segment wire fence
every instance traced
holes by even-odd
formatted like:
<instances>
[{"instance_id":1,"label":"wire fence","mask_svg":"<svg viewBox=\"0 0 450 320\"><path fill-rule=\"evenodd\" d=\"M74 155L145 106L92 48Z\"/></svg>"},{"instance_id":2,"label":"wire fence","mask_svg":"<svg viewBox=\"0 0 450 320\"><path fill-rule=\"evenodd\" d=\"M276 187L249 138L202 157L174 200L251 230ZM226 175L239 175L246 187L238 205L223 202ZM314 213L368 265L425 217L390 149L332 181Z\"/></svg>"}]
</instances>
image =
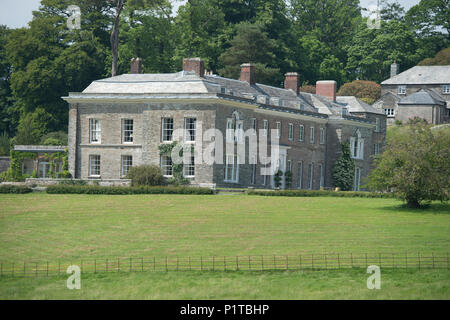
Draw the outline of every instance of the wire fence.
<instances>
[{"instance_id":1,"label":"wire fence","mask_svg":"<svg viewBox=\"0 0 450 320\"><path fill-rule=\"evenodd\" d=\"M73 260L69 262L55 261L31 261L20 263L0 262L0 276L27 277L52 276L65 274L68 267L72 265L77 265L83 273L155 272L192 271L285 271L308 270L335 270L357 268L366 268L371 265L376 265L384 269L437 269L449 271L449 254L414 254L410 253L370 254L337 254L311 254L289 255L260 255L238 256L222 256L194 257L190 256L184 257L173 256L161 257L145 257L86 259Z\"/></svg>"}]
</instances>

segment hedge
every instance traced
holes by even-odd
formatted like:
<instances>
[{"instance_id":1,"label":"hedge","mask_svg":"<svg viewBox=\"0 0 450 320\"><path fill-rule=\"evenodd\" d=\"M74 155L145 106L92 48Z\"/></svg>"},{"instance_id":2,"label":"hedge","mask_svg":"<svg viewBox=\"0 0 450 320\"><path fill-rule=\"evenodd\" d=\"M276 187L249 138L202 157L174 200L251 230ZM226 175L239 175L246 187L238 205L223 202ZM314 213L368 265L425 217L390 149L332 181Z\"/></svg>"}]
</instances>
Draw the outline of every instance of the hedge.
<instances>
[{"instance_id":1,"label":"hedge","mask_svg":"<svg viewBox=\"0 0 450 320\"><path fill-rule=\"evenodd\" d=\"M33 191L32 189L24 185L0 185L0 193L5 193L22 194L29 193Z\"/></svg>"},{"instance_id":2,"label":"hedge","mask_svg":"<svg viewBox=\"0 0 450 320\"><path fill-rule=\"evenodd\" d=\"M208 188L190 187L167 187L163 186L141 187L130 187L108 186L96 186L88 185L90 186L72 185L53 185L46 188L46 192L49 194L96 194L117 195L140 194L192 194L205 195L214 194L213 190Z\"/></svg>"},{"instance_id":3,"label":"hedge","mask_svg":"<svg viewBox=\"0 0 450 320\"><path fill-rule=\"evenodd\" d=\"M350 197L373 198L392 198L395 196L391 193L386 193L364 192L342 191L312 190L288 190L268 191L264 191L251 190L247 191L248 195L277 196L298 197Z\"/></svg>"}]
</instances>

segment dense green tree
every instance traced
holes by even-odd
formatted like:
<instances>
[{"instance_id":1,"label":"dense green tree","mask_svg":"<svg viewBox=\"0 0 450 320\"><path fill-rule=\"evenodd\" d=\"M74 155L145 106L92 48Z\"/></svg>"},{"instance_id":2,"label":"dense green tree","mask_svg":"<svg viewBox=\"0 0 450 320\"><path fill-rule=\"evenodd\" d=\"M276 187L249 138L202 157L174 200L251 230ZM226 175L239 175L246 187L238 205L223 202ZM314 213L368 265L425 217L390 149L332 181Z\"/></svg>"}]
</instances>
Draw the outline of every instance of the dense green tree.
<instances>
[{"instance_id":1,"label":"dense green tree","mask_svg":"<svg viewBox=\"0 0 450 320\"><path fill-rule=\"evenodd\" d=\"M347 70L353 79L361 79L381 82L389 77L389 67L395 59L400 64L403 70L413 67L422 58L418 50L418 43L413 32L409 30L406 24L396 20L390 21L382 21L380 29L372 29L367 27L366 23L362 23L359 29L347 48L348 50L348 57Z\"/></svg>"},{"instance_id":2,"label":"dense green tree","mask_svg":"<svg viewBox=\"0 0 450 320\"><path fill-rule=\"evenodd\" d=\"M431 65L450 65L450 47L448 48L443 49L436 54L435 57L431 58L427 58L421 61L418 65L424 66Z\"/></svg>"},{"instance_id":3,"label":"dense green tree","mask_svg":"<svg viewBox=\"0 0 450 320\"><path fill-rule=\"evenodd\" d=\"M421 0L420 3L410 8L406 14L405 18L410 25L412 25L419 35L424 36L428 36L438 34L445 34L447 40L450 40L450 0Z\"/></svg>"},{"instance_id":4,"label":"dense green tree","mask_svg":"<svg viewBox=\"0 0 450 320\"><path fill-rule=\"evenodd\" d=\"M233 78L239 78L240 70L240 65L247 62L254 63L256 71L256 77L260 83L273 84L278 85L282 80L282 75L280 75L279 69L273 67L274 55L273 50L275 46L275 42L269 38L259 25L244 23L238 26L236 35L231 41L231 47L226 50L220 57L221 63L224 67L218 71L222 76Z\"/></svg>"},{"instance_id":5,"label":"dense green tree","mask_svg":"<svg viewBox=\"0 0 450 320\"><path fill-rule=\"evenodd\" d=\"M225 15L222 11L217 1L213 0L189 0L185 5L180 7L174 22L175 41L176 42L174 59L175 65L180 70L183 58L194 57L200 57L205 60L205 68L218 72L219 64L219 57L223 51L224 44L228 41L232 33L232 27L228 27L224 19Z\"/></svg>"},{"instance_id":6,"label":"dense green tree","mask_svg":"<svg viewBox=\"0 0 450 320\"><path fill-rule=\"evenodd\" d=\"M353 185L354 181L354 173L355 167L353 159L351 158L350 151L349 143L348 141L341 144L342 154L336 162L333 167L332 176L334 185L339 188L343 191L347 191L352 190Z\"/></svg>"},{"instance_id":7,"label":"dense green tree","mask_svg":"<svg viewBox=\"0 0 450 320\"><path fill-rule=\"evenodd\" d=\"M450 132L448 128L431 130L429 125L419 122L414 124L396 127L395 132L389 135L385 151L376 159L375 168L368 177L368 185L370 189L379 191L392 190L396 196L405 201L409 207L419 207L424 202L435 200L448 201L450 184Z\"/></svg>"}]
</instances>

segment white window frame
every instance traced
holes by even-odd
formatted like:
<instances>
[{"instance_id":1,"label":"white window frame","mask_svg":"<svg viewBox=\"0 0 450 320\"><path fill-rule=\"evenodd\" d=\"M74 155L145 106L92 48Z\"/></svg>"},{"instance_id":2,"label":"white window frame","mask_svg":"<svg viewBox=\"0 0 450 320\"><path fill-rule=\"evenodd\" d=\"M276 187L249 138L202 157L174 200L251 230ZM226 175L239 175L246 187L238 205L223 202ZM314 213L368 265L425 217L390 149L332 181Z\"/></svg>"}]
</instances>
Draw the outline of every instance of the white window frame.
<instances>
[{"instance_id":1,"label":"white window frame","mask_svg":"<svg viewBox=\"0 0 450 320\"><path fill-rule=\"evenodd\" d=\"M197 124L197 119L192 117L187 117L185 118L184 119L184 139L185 143L187 143L191 144L195 143L196 138ZM193 122L193 127L192 125Z\"/></svg>"},{"instance_id":2,"label":"white window frame","mask_svg":"<svg viewBox=\"0 0 450 320\"><path fill-rule=\"evenodd\" d=\"M99 119L91 118L89 120L89 142L92 144L100 144L101 142L101 123Z\"/></svg>"},{"instance_id":3,"label":"white window frame","mask_svg":"<svg viewBox=\"0 0 450 320\"><path fill-rule=\"evenodd\" d=\"M243 120L238 120L236 123L235 138L235 142L242 144L244 141L244 131Z\"/></svg>"},{"instance_id":4,"label":"white window frame","mask_svg":"<svg viewBox=\"0 0 450 320\"><path fill-rule=\"evenodd\" d=\"M313 185L314 169L314 163L310 163L308 166L308 189L311 190L313 189Z\"/></svg>"},{"instance_id":5,"label":"white window frame","mask_svg":"<svg viewBox=\"0 0 450 320\"><path fill-rule=\"evenodd\" d=\"M351 157L354 159L361 159L361 161L364 157L364 139L362 139L359 132L358 133L357 137L350 137L350 145Z\"/></svg>"},{"instance_id":6,"label":"white window frame","mask_svg":"<svg viewBox=\"0 0 450 320\"><path fill-rule=\"evenodd\" d=\"M238 183L239 179L239 157L236 155L227 155L226 157L225 170L225 175L224 182L234 183ZM231 175L229 175L229 171L231 168Z\"/></svg>"},{"instance_id":7,"label":"white window frame","mask_svg":"<svg viewBox=\"0 0 450 320\"><path fill-rule=\"evenodd\" d=\"M406 86L404 85L400 85L399 87L398 85L397 93L400 95L406 95Z\"/></svg>"},{"instance_id":8,"label":"white window frame","mask_svg":"<svg viewBox=\"0 0 450 320\"><path fill-rule=\"evenodd\" d=\"M325 144L325 129L321 127L319 130L320 130L319 140L319 144Z\"/></svg>"},{"instance_id":9,"label":"white window frame","mask_svg":"<svg viewBox=\"0 0 450 320\"><path fill-rule=\"evenodd\" d=\"M132 119L123 119L121 120L122 134L122 143L125 144L133 144L134 136L134 120ZM128 121L131 121L131 130L128 128L126 127L129 126L129 123L127 124ZM131 133L130 132L132 133L128 136L127 137L127 133ZM126 141L127 139L125 138L128 138L128 141Z\"/></svg>"},{"instance_id":10,"label":"white window frame","mask_svg":"<svg viewBox=\"0 0 450 320\"><path fill-rule=\"evenodd\" d=\"M251 182L249 182L253 185L256 184L256 171L257 167L256 162L256 156L253 155L252 157L252 161L250 165L251 165Z\"/></svg>"},{"instance_id":11,"label":"white window frame","mask_svg":"<svg viewBox=\"0 0 450 320\"><path fill-rule=\"evenodd\" d=\"M297 187L298 189L302 189L303 175L303 161L299 161L298 164L297 169L298 167L297 179L298 179L297 183L298 183Z\"/></svg>"},{"instance_id":12,"label":"white window frame","mask_svg":"<svg viewBox=\"0 0 450 320\"><path fill-rule=\"evenodd\" d=\"M374 155L379 155L380 153L380 145L379 143L375 143L374 146Z\"/></svg>"},{"instance_id":13,"label":"white window frame","mask_svg":"<svg viewBox=\"0 0 450 320\"><path fill-rule=\"evenodd\" d=\"M299 128L299 141L303 142L304 140L304 125L300 125Z\"/></svg>"},{"instance_id":14,"label":"white window frame","mask_svg":"<svg viewBox=\"0 0 450 320\"><path fill-rule=\"evenodd\" d=\"M320 179L319 184L319 188L320 188L324 187L324 179L323 164L319 164Z\"/></svg>"},{"instance_id":15,"label":"white window frame","mask_svg":"<svg viewBox=\"0 0 450 320\"><path fill-rule=\"evenodd\" d=\"M380 118L376 118L375 121L376 119L375 126L375 132L380 132L381 130L381 123Z\"/></svg>"},{"instance_id":16,"label":"white window frame","mask_svg":"<svg viewBox=\"0 0 450 320\"><path fill-rule=\"evenodd\" d=\"M195 176L195 158L193 154L190 158L190 162L186 164L184 162L183 165L183 176L186 178L194 178Z\"/></svg>"},{"instance_id":17,"label":"white window frame","mask_svg":"<svg viewBox=\"0 0 450 320\"><path fill-rule=\"evenodd\" d=\"M395 117L395 112L394 108L385 108L384 111L386 116L389 117Z\"/></svg>"},{"instance_id":18,"label":"white window frame","mask_svg":"<svg viewBox=\"0 0 450 320\"><path fill-rule=\"evenodd\" d=\"M294 125L291 123L289 123L289 127L288 138L291 142L293 140L294 132Z\"/></svg>"},{"instance_id":19,"label":"white window frame","mask_svg":"<svg viewBox=\"0 0 450 320\"><path fill-rule=\"evenodd\" d=\"M170 117L164 117L162 118L161 119L161 142L165 143L169 143L173 142L174 121L174 119ZM171 124L171 129L169 126L170 122ZM167 139L169 136L170 135L170 139Z\"/></svg>"},{"instance_id":20,"label":"white window frame","mask_svg":"<svg viewBox=\"0 0 450 320\"><path fill-rule=\"evenodd\" d=\"M101 157L100 155L92 154L90 155L89 156L89 177L100 177L101 173Z\"/></svg>"},{"instance_id":21,"label":"white window frame","mask_svg":"<svg viewBox=\"0 0 450 320\"><path fill-rule=\"evenodd\" d=\"M253 130L253 135L256 135L257 131L257 120L256 118L252 118L252 127L254 131Z\"/></svg>"},{"instance_id":22,"label":"white window frame","mask_svg":"<svg viewBox=\"0 0 450 320\"><path fill-rule=\"evenodd\" d=\"M450 94L450 85L443 85L442 88L442 94Z\"/></svg>"},{"instance_id":23,"label":"white window frame","mask_svg":"<svg viewBox=\"0 0 450 320\"><path fill-rule=\"evenodd\" d=\"M268 136L268 126L269 128L268 120L264 119L263 122L263 136Z\"/></svg>"},{"instance_id":24,"label":"white window frame","mask_svg":"<svg viewBox=\"0 0 450 320\"><path fill-rule=\"evenodd\" d=\"M279 139L281 138L282 130L282 126L280 121L278 121L276 122L276 126L277 138Z\"/></svg>"},{"instance_id":25,"label":"white window frame","mask_svg":"<svg viewBox=\"0 0 450 320\"><path fill-rule=\"evenodd\" d=\"M314 144L315 140L315 136L314 138L315 132L313 131L315 131L314 127L310 127L310 144Z\"/></svg>"},{"instance_id":26,"label":"white window frame","mask_svg":"<svg viewBox=\"0 0 450 320\"><path fill-rule=\"evenodd\" d=\"M226 141L229 142L234 142L234 133L233 122L232 118L227 118L226 133Z\"/></svg>"},{"instance_id":27,"label":"white window frame","mask_svg":"<svg viewBox=\"0 0 450 320\"><path fill-rule=\"evenodd\" d=\"M125 177L132 166L133 164L133 159L132 155L121 155L121 177Z\"/></svg>"},{"instance_id":28,"label":"white window frame","mask_svg":"<svg viewBox=\"0 0 450 320\"><path fill-rule=\"evenodd\" d=\"M165 155L161 155L160 160L160 167L163 173L163 176L166 177L173 177L173 163L171 157L172 156ZM166 172L168 172L170 171L171 174L166 174ZM169 163L170 161L170 165ZM167 171L168 169L169 171Z\"/></svg>"}]
</instances>

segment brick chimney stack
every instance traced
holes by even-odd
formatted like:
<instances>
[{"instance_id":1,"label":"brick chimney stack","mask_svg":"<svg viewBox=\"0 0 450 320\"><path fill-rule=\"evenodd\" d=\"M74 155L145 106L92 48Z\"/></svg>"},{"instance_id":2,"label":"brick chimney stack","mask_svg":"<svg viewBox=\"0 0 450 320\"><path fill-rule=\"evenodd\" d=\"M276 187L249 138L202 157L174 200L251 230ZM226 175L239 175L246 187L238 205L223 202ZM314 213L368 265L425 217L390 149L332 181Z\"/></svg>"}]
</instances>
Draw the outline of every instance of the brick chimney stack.
<instances>
[{"instance_id":1,"label":"brick chimney stack","mask_svg":"<svg viewBox=\"0 0 450 320\"><path fill-rule=\"evenodd\" d=\"M285 74L284 88L287 89L289 89L293 90L297 95L299 92L298 77L298 73L294 72L290 72Z\"/></svg>"},{"instance_id":2,"label":"brick chimney stack","mask_svg":"<svg viewBox=\"0 0 450 320\"><path fill-rule=\"evenodd\" d=\"M317 81L316 84L316 94L321 95L325 97L334 102L336 101L336 96L337 82L333 80L328 80L326 81Z\"/></svg>"},{"instance_id":3,"label":"brick chimney stack","mask_svg":"<svg viewBox=\"0 0 450 320\"><path fill-rule=\"evenodd\" d=\"M184 59L183 60L183 71L194 71L198 77L203 77L205 73L204 64L204 61L199 58L186 58Z\"/></svg>"},{"instance_id":4,"label":"brick chimney stack","mask_svg":"<svg viewBox=\"0 0 450 320\"><path fill-rule=\"evenodd\" d=\"M241 65L241 71L240 80L248 82L250 85L254 85L256 82L255 69L255 65L250 63L245 63Z\"/></svg>"},{"instance_id":5,"label":"brick chimney stack","mask_svg":"<svg viewBox=\"0 0 450 320\"><path fill-rule=\"evenodd\" d=\"M398 74L399 72L399 66L396 62L395 59L393 64L391 64L390 75L391 79L392 78Z\"/></svg>"},{"instance_id":6,"label":"brick chimney stack","mask_svg":"<svg viewBox=\"0 0 450 320\"><path fill-rule=\"evenodd\" d=\"M138 58L133 58L131 59L130 72L132 74L141 74L142 72L142 62L141 58L137 57Z\"/></svg>"}]
</instances>

